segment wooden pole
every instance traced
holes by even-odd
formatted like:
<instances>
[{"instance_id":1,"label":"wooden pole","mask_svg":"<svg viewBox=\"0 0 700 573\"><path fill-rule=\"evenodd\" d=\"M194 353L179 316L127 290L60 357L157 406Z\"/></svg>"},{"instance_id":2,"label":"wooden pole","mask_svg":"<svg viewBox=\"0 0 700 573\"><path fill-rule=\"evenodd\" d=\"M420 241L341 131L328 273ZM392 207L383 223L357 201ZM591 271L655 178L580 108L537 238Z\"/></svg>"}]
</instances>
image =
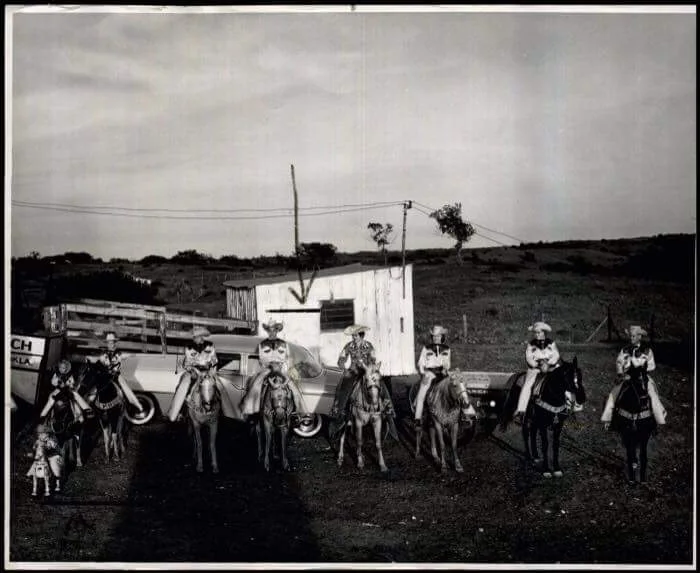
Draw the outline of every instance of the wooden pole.
<instances>
[{"instance_id":1,"label":"wooden pole","mask_svg":"<svg viewBox=\"0 0 700 573\"><path fill-rule=\"evenodd\" d=\"M402 239L402 296L405 300L405 247L406 237L407 215L407 210L412 207L412 201L407 201L403 203L403 216Z\"/></svg>"},{"instance_id":2,"label":"wooden pole","mask_svg":"<svg viewBox=\"0 0 700 573\"><path fill-rule=\"evenodd\" d=\"M294 235L295 255L299 256L299 237L298 214L298 196L295 178L294 164L291 164L291 175L293 191L294 205Z\"/></svg>"},{"instance_id":3,"label":"wooden pole","mask_svg":"<svg viewBox=\"0 0 700 573\"><path fill-rule=\"evenodd\" d=\"M468 330L467 327L467 318L466 314L462 314L463 330L463 335L465 342L467 339Z\"/></svg>"}]
</instances>

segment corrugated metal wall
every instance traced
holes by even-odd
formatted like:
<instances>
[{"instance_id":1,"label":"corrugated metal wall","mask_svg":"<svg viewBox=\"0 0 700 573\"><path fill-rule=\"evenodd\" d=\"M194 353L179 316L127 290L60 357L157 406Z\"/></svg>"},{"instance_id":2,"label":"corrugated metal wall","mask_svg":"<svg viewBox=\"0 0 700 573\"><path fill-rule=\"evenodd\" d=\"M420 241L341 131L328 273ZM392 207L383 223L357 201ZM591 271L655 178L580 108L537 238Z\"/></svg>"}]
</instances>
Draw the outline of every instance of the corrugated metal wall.
<instances>
[{"instance_id":1,"label":"corrugated metal wall","mask_svg":"<svg viewBox=\"0 0 700 573\"><path fill-rule=\"evenodd\" d=\"M277 310L320 309L321 300L354 299L355 322L371 327L366 337L375 347L378 358L383 364L382 371L388 375L407 375L415 373L412 273L412 265L406 265L406 297L402 296L401 268L373 269L356 273L315 278L307 302L302 306L288 289L300 290L298 281L256 286L256 292L258 321L265 322L277 313L267 312ZM351 339L340 331L320 332L320 341L315 339L318 334L318 329L310 329L302 336L315 338L306 340L289 340L310 347L318 347L321 360L326 364L336 365L339 351ZM294 320L295 313L285 313L285 322ZM296 328L290 328L298 338L303 334ZM260 335L266 334L261 328Z\"/></svg>"}]
</instances>

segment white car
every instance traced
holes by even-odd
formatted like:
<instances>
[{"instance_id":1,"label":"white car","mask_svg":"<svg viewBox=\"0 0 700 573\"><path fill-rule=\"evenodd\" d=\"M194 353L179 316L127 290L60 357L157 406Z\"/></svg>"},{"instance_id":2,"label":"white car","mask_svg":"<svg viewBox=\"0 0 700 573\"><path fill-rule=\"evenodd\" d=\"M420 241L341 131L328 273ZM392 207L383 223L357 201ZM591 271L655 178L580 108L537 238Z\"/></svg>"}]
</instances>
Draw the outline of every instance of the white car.
<instances>
[{"instance_id":1,"label":"white car","mask_svg":"<svg viewBox=\"0 0 700 573\"><path fill-rule=\"evenodd\" d=\"M143 424L151 420L157 410L162 415L168 411L178 382L183 372L182 364L183 354L141 354L135 353L124 356L121 371L127 382L144 406L147 413L142 419L129 417L134 423ZM294 432L301 437L312 437L318 434L332 406L336 387L343 375L340 369L321 365L306 348L289 342L290 352L290 368L295 368L300 377L300 389L311 414L303 419L300 425L294 428ZM245 391L247 379L259 370L258 344L264 338L244 335L220 334L209 337L215 346L218 359L218 374L233 404L238 406Z\"/></svg>"}]
</instances>

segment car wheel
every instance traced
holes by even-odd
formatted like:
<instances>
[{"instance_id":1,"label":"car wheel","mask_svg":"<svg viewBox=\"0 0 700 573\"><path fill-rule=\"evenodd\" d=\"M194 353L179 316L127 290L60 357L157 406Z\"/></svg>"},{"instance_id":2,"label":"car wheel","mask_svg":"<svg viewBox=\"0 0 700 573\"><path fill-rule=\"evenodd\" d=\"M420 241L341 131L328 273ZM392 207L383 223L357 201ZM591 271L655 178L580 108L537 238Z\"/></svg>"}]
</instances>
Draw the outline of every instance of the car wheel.
<instances>
[{"instance_id":1,"label":"car wheel","mask_svg":"<svg viewBox=\"0 0 700 573\"><path fill-rule=\"evenodd\" d=\"M136 396L144 410L143 414L139 413L131 404L127 402L125 412L125 416L129 422L135 425L144 425L150 422L153 418L156 412L157 408L155 401L151 396L141 393L135 393Z\"/></svg>"},{"instance_id":2,"label":"car wheel","mask_svg":"<svg viewBox=\"0 0 700 573\"><path fill-rule=\"evenodd\" d=\"M293 428L293 432L298 436L304 438L311 438L317 435L321 430L323 426L323 419L321 415L317 414L310 414L300 418L299 425Z\"/></svg>"}]
</instances>

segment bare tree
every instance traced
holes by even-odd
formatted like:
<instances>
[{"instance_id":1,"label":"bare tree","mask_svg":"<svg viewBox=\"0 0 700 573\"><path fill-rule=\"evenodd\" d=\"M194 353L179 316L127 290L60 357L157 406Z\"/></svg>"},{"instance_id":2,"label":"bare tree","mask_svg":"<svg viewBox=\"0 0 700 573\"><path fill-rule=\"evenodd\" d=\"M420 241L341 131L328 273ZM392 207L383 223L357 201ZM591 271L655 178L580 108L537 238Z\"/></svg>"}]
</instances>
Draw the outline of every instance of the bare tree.
<instances>
[{"instance_id":1,"label":"bare tree","mask_svg":"<svg viewBox=\"0 0 700 573\"><path fill-rule=\"evenodd\" d=\"M385 225L376 222L372 222L368 224L372 240L377 244L377 246L384 258L384 265L387 266L387 246L392 240L391 235L393 231L393 225L389 223Z\"/></svg>"},{"instance_id":2,"label":"bare tree","mask_svg":"<svg viewBox=\"0 0 700 573\"><path fill-rule=\"evenodd\" d=\"M461 210L462 206L460 202L453 205L445 205L439 209L431 213L430 217L435 219L442 234L447 235L456 240L455 247L457 260L458 264L462 264L462 252L463 244L468 241L475 232L473 226L462 219Z\"/></svg>"}]
</instances>

